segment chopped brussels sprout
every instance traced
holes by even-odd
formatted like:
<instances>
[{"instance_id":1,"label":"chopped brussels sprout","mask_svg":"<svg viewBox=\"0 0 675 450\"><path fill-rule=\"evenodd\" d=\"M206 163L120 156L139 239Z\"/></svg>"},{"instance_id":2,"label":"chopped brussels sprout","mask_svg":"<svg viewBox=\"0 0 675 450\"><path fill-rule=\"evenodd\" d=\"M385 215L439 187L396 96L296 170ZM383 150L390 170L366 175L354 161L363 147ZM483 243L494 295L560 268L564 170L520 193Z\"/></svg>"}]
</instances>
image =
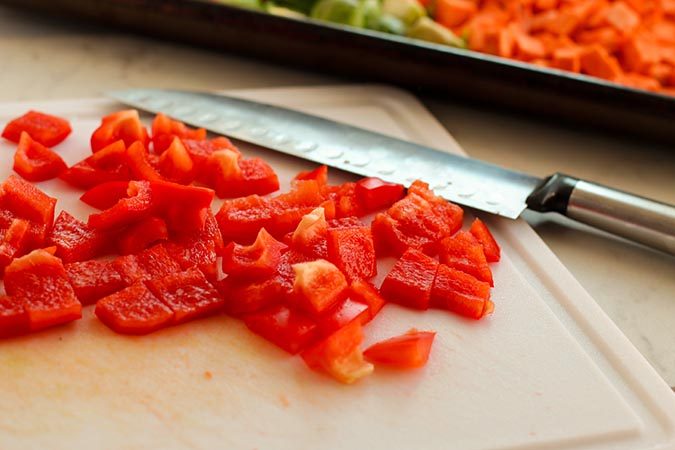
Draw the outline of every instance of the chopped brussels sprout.
<instances>
[{"instance_id":1,"label":"chopped brussels sprout","mask_svg":"<svg viewBox=\"0 0 675 450\"><path fill-rule=\"evenodd\" d=\"M421 18L426 16L426 9L416 0L383 0L382 7L383 13L393 16L401 20L405 24L409 26L413 24Z\"/></svg>"},{"instance_id":2,"label":"chopped brussels sprout","mask_svg":"<svg viewBox=\"0 0 675 450\"><path fill-rule=\"evenodd\" d=\"M407 32L408 37L419 39L431 42L464 48L466 44L464 40L454 34L452 31L427 17L422 17L409 28Z\"/></svg>"},{"instance_id":3,"label":"chopped brussels sprout","mask_svg":"<svg viewBox=\"0 0 675 450\"><path fill-rule=\"evenodd\" d=\"M307 17L306 15L302 13L285 7L279 6L273 3L267 3L265 7L267 12L273 15L284 17L299 19L303 19Z\"/></svg>"},{"instance_id":4,"label":"chopped brussels sprout","mask_svg":"<svg viewBox=\"0 0 675 450\"><path fill-rule=\"evenodd\" d=\"M311 13L311 17L322 20L358 27L364 27L366 22L365 17L365 0L319 0L312 9Z\"/></svg>"}]
</instances>

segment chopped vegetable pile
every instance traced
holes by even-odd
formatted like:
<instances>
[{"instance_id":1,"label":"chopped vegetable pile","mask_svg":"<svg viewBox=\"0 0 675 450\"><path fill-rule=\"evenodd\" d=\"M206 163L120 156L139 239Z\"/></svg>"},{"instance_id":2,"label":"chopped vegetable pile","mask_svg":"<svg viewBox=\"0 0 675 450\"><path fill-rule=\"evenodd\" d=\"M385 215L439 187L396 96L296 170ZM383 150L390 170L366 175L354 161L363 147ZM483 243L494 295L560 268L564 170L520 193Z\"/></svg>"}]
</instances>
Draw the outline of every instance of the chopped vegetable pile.
<instances>
[{"instance_id":1,"label":"chopped vegetable pile","mask_svg":"<svg viewBox=\"0 0 675 450\"><path fill-rule=\"evenodd\" d=\"M675 0L211 0L217 2L261 9L273 14L301 18L307 17L406 36L528 62L539 66L585 74L639 89L644 89L675 96Z\"/></svg>"},{"instance_id":2,"label":"chopped vegetable pile","mask_svg":"<svg viewBox=\"0 0 675 450\"><path fill-rule=\"evenodd\" d=\"M69 168L53 149L72 132L67 120L33 111L7 124L2 135L16 144L14 174L0 184L0 271L4 277L6 295L0 297L0 336L8 338L81 319L83 305L94 305L95 316L115 333L141 335L223 312L242 321L253 332L291 354L299 354L310 368L323 372L342 382L351 383L372 372L375 364L407 369L426 365L436 332L414 330L375 344L363 352L364 325L373 320L388 302L420 310L439 308L476 320L494 311L489 291L494 282L489 264L500 260L500 248L483 222L476 218L469 229L462 232L463 209L436 196L423 181L415 181L409 189L371 177L338 185L329 184L327 166L296 175L289 192L271 194L280 189L276 172L261 158L247 158L226 138L207 139L205 130L194 130L159 113L149 134L135 109L107 115L91 136L91 154ZM30 182L57 178L84 192L80 199L98 210L83 221L63 210L55 219L56 202ZM371 281L377 274L378 259L389 256L398 259L378 289ZM211 209L215 195L225 199L215 215ZM375 213L371 225L361 218Z\"/></svg>"}]
</instances>

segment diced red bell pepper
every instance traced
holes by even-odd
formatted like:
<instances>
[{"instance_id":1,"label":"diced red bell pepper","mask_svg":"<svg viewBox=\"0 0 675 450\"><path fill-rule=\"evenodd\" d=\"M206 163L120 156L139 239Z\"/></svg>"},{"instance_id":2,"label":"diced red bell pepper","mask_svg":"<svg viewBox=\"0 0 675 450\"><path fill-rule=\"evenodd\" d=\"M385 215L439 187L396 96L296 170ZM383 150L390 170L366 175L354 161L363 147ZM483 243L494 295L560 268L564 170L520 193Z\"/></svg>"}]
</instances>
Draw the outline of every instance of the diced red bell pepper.
<instances>
[{"instance_id":1,"label":"diced red bell pepper","mask_svg":"<svg viewBox=\"0 0 675 450\"><path fill-rule=\"evenodd\" d=\"M33 222L46 225L50 228L54 220L54 212L56 199L48 196L32 184L27 182L19 177L11 174L0 186L0 208L10 211L17 217L24 218Z\"/></svg>"},{"instance_id":2,"label":"diced red bell pepper","mask_svg":"<svg viewBox=\"0 0 675 450\"><path fill-rule=\"evenodd\" d=\"M127 159L126 146L122 140L118 140L108 145L96 153L77 163L61 174L60 178L75 187L83 189L88 189L99 184L110 182L123 181L127 182L132 178L127 163Z\"/></svg>"},{"instance_id":3,"label":"diced red bell pepper","mask_svg":"<svg viewBox=\"0 0 675 450\"><path fill-rule=\"evenodd\" d=\"M57 248L56 255L62 259L66 263L91 259L102 255L108 252L111 247L111 234L93 229L83 222L72 216L64 210L59 215L55 223L48 240L49 243Z\"/></svg>"},{"instance_id":4,"label":"diced red bell pepper","mask_svg":"<svg viewBox=\"0 0 675 450\"><path fill-rule=\"evenodd\" d=\"M259 158L243 159L239 153L228 149L214 151L210 156L203 175L209 179L209 185L213 186L219 198L233 198L256 194L261 195L270 193L279 189L279 183L277 175L267 163Z\"/></svg>"},{"instance_id":5,"label":"diced red bell pepper","mask_svg":"<svg viewBox=\"0 0 675 450\"><path fill-rule=\"evenodd\" d=\"M488 310L492 311L493 307L487 304L491 304L490 297L490 287L488 283L481 281L466 273L441 264L438 269L431 293L431 305L434 307L451 311L463 316L475 319L479 319L485 315Z\"/></svg>"},{"instance_id":6,"label":"diced red bell pepper","mask_svg":"<svg viewBox=\"0 0 675 450\"><path fill-rule=\"evenodd\" d=\"M14 162L13 169L25 179L33 182L44 181L58 176L68 168L62 158L52 150L33 140L28 133L22 132L20 140L14 156Z\"/></svg>"},{"instance_id":7,"label":"diced red bell pepper","mask_svg":"<svg viewBox=\"0 0 675 450\"><path fill-rule=\"evenodd\" d=\"M28 318L30 331L34 331L66 323L81 318L81 304L77 299L69 282L61 260L41 248L26 255L16 259L5 269L4 281L7 294L22 301Z\"/></svg>"},{"instance_id":8,"label":"diced red bell pepper","mask_svg":"<svg viewBox=\"0 0 675 450\"><path fill-rule=\"evenodd\" d=\"M13 259L23 254L27 248L29 238L30 222L23 219L14 219L8 228L4 231L0 245L0 274L4 271L5 267L10 264Z\"/></svg>"},{"instance_id":9,"label":"diced red bell pepper","mask_svg":"<svg viewBox=\"0 0 675 450\"><path fill-rule=\"evenodd\" d=\"M5 127L2 133L3 137L13 142L18 143L23 132L28 133L33 140L47 147L51 147L56 145L63 141L72 131L69 122L62 118L35 111L31 111L9 122Z\"/></svg>"},{"instance_id":10,"label":"diced red bell pepper","mask_svg":"<svg viewBox=\"0 0 675 450\"><path fill-rule=\"evenodd\" d=\"M223 255L222 266L223 272L242 280L251 280L262 279L271 276L276 271L281 259L281 256L289 247L273 238L263 227L258 234L255 242L250 246L244 246L231 242L225 249Z\"/></svg>"},{"instance_id":11,"label":"diced red bell pepper","mask_svg":"<svg viewBox=\"0 0 675 450\"><path fill-rule=\"evenodd\" d=\"M332 219L328 221L328 229L340 229L359 228L364 226L364 222L363 222L357 217L351 216L345 217Z\"/></svg>"},{"instance_id":12,"label":"diced red bell pepper","mask_svg":"<svg viewBox=\"0 0 675 450\"><path fill-rule=\"evenodd\" d=\"M370 227L368 225L356 228L329 229L327 232L327 244L328 260L337 266L345 275L348 281L352 282L361 279L369 279L373 277L377 274L377 265L373 240Z\"/></svg>"},{"instance_id":13,"label":"diced red bell pepper","mask_svg":"<svg viewBox=\"0 0 675 450\"><path fill-rule=\"evenodd\" d=\"M188 127L182 122L171 119L162 113L158 113L152 123L152 139L154 151L159 154L163 153L171 145L174 138L187 139L200 141L206 139L206 130L202 128L198 129L192 129Z\"/></svg>"},{"instance_id":14,"label":"diced red bell pepper","mask_svg":"<svg viewBox=\"0 0 675 450\"><path fill-rule=\"evenodd\" d=\"M110 261L89 260L87 261L74 262L65 265L66 274L78 300L84 305L92 304L101 298L105 297L126 287L119 272L114 267Z\"/></svg>"},{"instance_id":15,"label":"diced red bell pepper","mask_svg":"<svg viewBox=\"0 0 675 450\"><path fill-rule=\"evenodd\" d=\"M329 195L334 200L336 207L336 217L340 218L352 216L361 217L367 214L366 210L360 202L356 192L356 183L348 182L336 187Z\"/></svg>"},{"instance_id":16,"label":"diced red bell pepper","mask_svg":"<svg viewBox=\"0 0 675 450\"><path fill-rule=\"evenodd\" d=\"M151 292L173 311L173 323L178 324L213 314L221 310L225 301L212 285L207 281L202 272L195 268L186 271L151 280L146 283Z\"/></svg>"},{"instance_id":17,"label":"diced red bell pepper","mask_svg":"<svg viewBox=\"0 0 675 450\"><path fill-rule=\"evenodd\" d=\"M341 301L346 297L348 285L344 275L337 267L328 261L319 259L315 261L294 264L293 268L296 274L293 288L295 297L299 307L305 311L313 315L317 315L322 313Z\"/></svg>"},{"instance_id":18,"label":"diced red bell pepper","mask_svg":"<svg viewBox=\"0 0 675 450\"><path fill-rule=\"evenodd\" d=\"M461 231L454 236L443 239L440 244L439 258L442 263L456 269L472 275L480 280L488 282L493 287L493 277L485 256L482 245L478 241L470 232L465 231Z\"/></svg>"},{"instance_id":19,"label":"diced red bell pepper","mask_svg":"<svg viewBox=\"0 0 675 450\"><path fill-rule=\"evenodd\" d=\"M354 321L358 321L362 324L369 322L369 316L368 305L348 298L332 307L315 318L321 336L327 336Z\"/></svg>"},{"instance_id":20,"label":"diced red bell pepper","mask_svg":"<svg viewBox=\"0 0 675 450\"><path fill-rule=\"evenodd\" d=\"M402 369L418 368L426 365L436 333L428 331L418 331L413 329L402 335L393 337L377 343L371 346L363 352L364 355L367 360L378 365L385 365Z\"/></svg>"},{"instance_id":21,"label":"diced red bell pepper","mask_svg":"<svg viewBox=\"0 0 675 450\"><path fill-rule=\"evenodd\" d=\"M364 280L357 280L350 285L349 297L357 302L362 303L368 306L368 318L362 316L362 323L364 324L372 320L381 310L384 306L386 302L377 289L370 283Z\"/></svg>"},{"instance_id":22,"label":"diced red bell pepper","mask_svg":"<svg viewBox=\"0 0 675 450\"><path fill-rule=\"evenodd\" d=\"M314 258L321 258L326 259L328 255L326 235L327 235L328 225L325 216L325 209L319 206L308 214L304 215L292 235L290 241L294 249Z\"/></svg>"},{"instance_id":23,"label":"diced red bell pepper","mask_svg":"<svg viewBox=\"0 0 675 450\"><path fill-rule=\"evenodd\" d=\"M139 282L120 291L103 298L96 303L95 314L104 324L117 333L139 335L151 333L167 326L172 323L174 315L173 311L155 296L151 292L144 284Z\"/></svg>"},{"instance_id":24,"label":"diced red bell pepper","mask_svg":"<svg viewBox=\"0 0 675 450\"><path fill-rule=\"evenodd\" d=\"M322 165L313 170L309 171L303 171L298 173L294 178L294 180L300 180L302 181L313 180L317 182L319 186L323 186L327 185L328 179L328 168L326 165Z\"/></svg>"},{"instance_id":25,"label":"diced red bell pepper","mask_svg":"<svg viewBox=\"0 0 675 450\"><path fill-rule=\"evenodd\" d=\"M112 262L114 268L121 274L122 278L127 286L131 285L139 281L149 280L157 278L162 278L181 271L181 268L177 261L173 260L169 255L163 244L158 244L135 255L120 256Z\"/></svg>"},{"instance_id":26,"label":"diced red bell pepper","mask_svg":"<svg viewBox=\"0 0 675 450\"><path fill-rule=\"evenodd\" d=\"M369 212L373 212L381 209L390 207L394 203L404 197L405 190L403 186L399 184L391 183L387 182L375 177L370 177L361 179L356 183L355 190L356 197L365 210Z\"/></svg>"},{"instance_id":27,"label":"diced red bell pepper","mask_svg":"<svg viewBox=\"0 0 675 450\"><path fill-rule=\"evenodd\" d=\"M304 349L316 340L317 336L317 326L313 321L300 312L283 305L278 305L253 314L246 315L243 319L245 324L250 330L276 345L290 354L295 354Z\"/></svg>"},{"instance_id":28,"label":"diced red bell pepper","mask_svg":"<svg viewBox=\"0 0 675 450\"><path fill-rule=\"evenodd\" d=\"M210 177L206 170L209 158L215 151L226 149L231 150L240 154L240 152L234 144L228 139L224 137L219 137L209 140L199 140L181 139L184 145L193 162L195 175L196 180L206 184L210 184Z\"/></svg>"},{"instance_id":29,"label":"diced red bell pepper","mask_svg":"<svg viewBox=\"0 0 675 450\"><path fill-rule=\"evenodd\" d=\"M147 248L151 245L158 242L167 240L169 236L168 230L165 221L158 217L154 216L150 216L131 225L119 236L117 243L118 252L122 255L137 253Z\"/></svg>"},{"instance_id":30,"label":"diced red bell pepper","mask_svg":"<svg viewBox=\"0 0 675 450\"><path fill-rule=\"evenodd\" d=\"M159 159L159 171L164 178L181 184L189 184L194 178L194 164L182 141L178 137L174 137L169 146L163 152Z\"/></svg>"},{"instance_id":31,"label":"diced red bell pepper","mask_svg":"<svg viewBox=\"0 0 675 450\"><path fill-rule=\"evenodd\" d=\"M243 281L229 276L219 282L217 287L222 296L226 299L224 308L226 313L232 316L236 317L257 312L276 304L281 303L286 297L279 282L276 278L271 278L255 281Z\"/></svg>"},{"instance_id":32,"label":"diced red bell pepper","mask_svg":"<svg viewBox=\"0 0 675 450\"><path fill-rule=\"evenodd\" d=\"M500 259L500 247L487 227L478 217L473 222L469 230L472 235L476 238L483 248L486 259L489 262L498 262Z\"/></svg>"},{"instance_id":33,"label":"diced red bell pepper","mask_svg":"<svg viewBox=\"0 0 675 450\"><path fill-rule=\"evenodd\" d=\"M10 337L29 332L29 324L28 317L22 299L4 295L0 295L0 338Z\"/></svg>"},{"instance_id":34,"label":"diced red bell pepper","mask_svg":"<svg viewBox=\"0 0 675 450\"><path fill-rule=\"evenodd\" d=\"M380 290L381 294L386 300L416 309L428 309L433 284L439 264L436 260L415 249L408 249L395 264L384 280Z\"/></svg>"},{"instance_id":35,"label":"diced red bell pepper","mask_svg":"<svg viewBox=\"0 0 675 450\"><path fill-rule=\"evenodd\" d=\"M210 213L210 205L215 194L211 189L194 186L186 186L175 183L158 181L151 183L154 208L162 214L170 231L181 233L199 232L205 228Z\"/></svg>"},{"instance_id":36,"label":"diced red bell pepper","mask_svg":"<svg viewBox=\"0 0 675 450\"><path fill-rule=\"evenodd\" d=\"M127 164L133 179L139 180L156 181L164 180L163 178L151 163L148 157L148 151L141 141L135 141L126 149L127 160Z\"/></svg>"},{"instance_id":37,"label":"diced red bell pepper","mask_svg":"<svg viewBox=\"0 0 675 450\"><path fill-rule=\"evenodd\" d=\"M360 321L352 321L351 323L303 351L301 355L306 364L312 369L324 372L343 383L350 384L365 376L371 374L373 370L373 365L365 361L359 347L363 340L363 333Z\"/></svg>"},{"instance_id":38,"label":"diced red bell pepper","mask_svg":"<svg viewBox=\"0 0 675 450\"><path fill-rule=\"evenodd\" d=\"M183 270L187 270L191 268L196 267L203 272L206 277L211 281L217 280L218 275L217 254L215 241L198 237L186 237L176 241L170 241L165 244L166 249L172 260L177 261Z\"/></svg>"},{"instance_id":39,"label":"diced red bell pepper","mask_svg":"<svg viewBox=\"0 0 675 450\"><path fill-rule=\"evenodd\" d=\"M225 200L216 216L223 238L227 241L235 241L241 243L248 243L253 241L259 229L263 227L276 238L281 239L287 233L295 229L303 216L309 213L318 206L324 207L326 218L333 218L329 213L329 205L325 201L316 181L297 181L290 192L282 194L270 199L263 198L257 195L253 195L237 199Z\"/></svg>"},{"instance_id":40,"label":"diced red bell pepper","mask_svg":"<svg viewBox=\"0 0 675 450\"><path fill-rule=\"evenodd\" d=\"M127 197L121 199L113 206L99 213L91 214L88 220L88 225L94 229L109 230L123 227L143 219L151 215L156 205L152 190L149 182L145 181L132 181L128 183Z\"/></svg>"},{"instance_id":41,"label":"diced red bell pepper","mask_svg":"<svg viewBox=\"0 0 675 450\"><path fill-rule=\"evenodd\" d=\"M93 152L97 152L115 141L122 140L127 147L131 146L134 142L139 141L146 147L149 143L149 137L147 131L141 122L137 110L124 110L106 116L102 119L102 123L93 133L91 137L91 147Z\"/></svg>"},{"instance_id":42,"label":"diced red bell pepper","mask_svg":"<svg viewBox=\"0 0 675 450\"><path fill-rule=\"evenodd\" d=\"M459 207L433 194L425 183L415 181L408 191L408 195L390 207L386 213L381 213L376 216L372 224L372 228L378 253L400 255L408 248L420 249L426 253L433 254L437 253L439 241L445 237L453 234L462 226L463 210Z\"/></svg>"},{"instance_id":43,"label":"diced red bell pepper","mask_svg":"<svg viewBox=\"0 0 675 450\"><path fill-rule=\"evenodd\" d=\"M110 208L113 206L123 198L126 198L129 181L112 181L96 185L84 193L80 198L81 201L95 208L102 210Z\"/></svg>"}]
</instances>

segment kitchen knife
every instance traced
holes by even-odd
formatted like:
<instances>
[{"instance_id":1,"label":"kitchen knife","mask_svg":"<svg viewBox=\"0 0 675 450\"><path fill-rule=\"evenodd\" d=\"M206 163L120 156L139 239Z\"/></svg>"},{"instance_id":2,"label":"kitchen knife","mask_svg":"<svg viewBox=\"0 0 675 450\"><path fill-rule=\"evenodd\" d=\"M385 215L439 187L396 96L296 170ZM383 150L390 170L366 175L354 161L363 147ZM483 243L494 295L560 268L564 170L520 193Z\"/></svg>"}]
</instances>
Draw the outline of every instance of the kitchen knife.
<instances>
[{"instance_id":1,"label":"kitchen knife","mask_svg":"<svg viewBox=\"0 0 675 450\"><path fill-rule=\"evenodd\" d=\"M675 207L559 173L543 179L496 166L492 164L461 156L292 110L242 99L213 94L155 89L132 89L108 93L112 98L136 108L156 113L160 112L191 125L264 147L364 176L374 176L407 186L418 177L431 185L435 193L453 202L513 219L517 218L525 208L540 212L556 212L576 220L675 256Z\"/></svg>"}]
</instances>

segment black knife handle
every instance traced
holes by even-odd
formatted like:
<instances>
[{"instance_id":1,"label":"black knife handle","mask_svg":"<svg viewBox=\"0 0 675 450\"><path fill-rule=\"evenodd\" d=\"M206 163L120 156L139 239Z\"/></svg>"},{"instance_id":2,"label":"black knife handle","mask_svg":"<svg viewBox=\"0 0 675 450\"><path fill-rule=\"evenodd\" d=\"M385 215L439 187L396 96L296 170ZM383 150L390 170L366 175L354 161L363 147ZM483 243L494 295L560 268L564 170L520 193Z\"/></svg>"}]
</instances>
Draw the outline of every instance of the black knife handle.
<instances>
[{"instance_id":1,"label":"black knife handle","mask_svg":"<svg viewBox=\"0 0 675 450\"><path fill-rule=\"evenodd\" d=\"M675 256L675 206L670 205L558 173L545 179L527 199L528 208L541 212L557 212L578 221Z\"/></svg>"}]
</instances>

